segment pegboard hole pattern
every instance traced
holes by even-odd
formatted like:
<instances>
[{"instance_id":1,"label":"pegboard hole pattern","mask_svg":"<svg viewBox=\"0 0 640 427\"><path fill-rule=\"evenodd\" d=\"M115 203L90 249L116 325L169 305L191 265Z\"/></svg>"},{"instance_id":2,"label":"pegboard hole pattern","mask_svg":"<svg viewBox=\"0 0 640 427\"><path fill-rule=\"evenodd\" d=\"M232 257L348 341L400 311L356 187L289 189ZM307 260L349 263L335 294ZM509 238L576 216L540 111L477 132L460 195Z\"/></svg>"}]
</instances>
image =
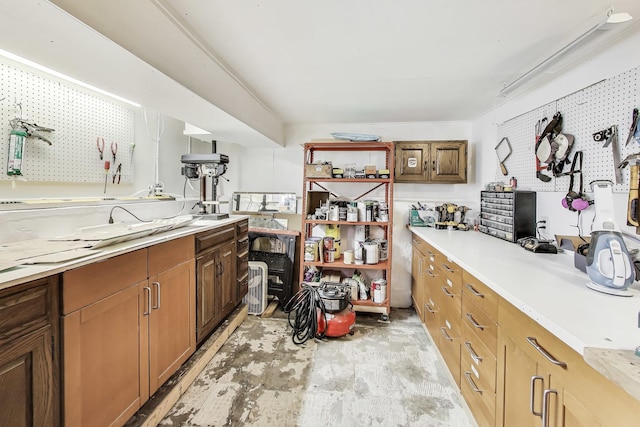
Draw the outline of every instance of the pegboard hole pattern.
<instances>
[{"instance_id":1,"label":"pegboard hole pattern","mask_svg":"<svg viewBox=\"0 0 640 427\"><path fill-rule=\"evenodd\" d=\"M569 185L569 176L554 177L550 171L541 171L552 178L547 184L536 177L535 163L535 124L545 116L549 122L558 110L563 116L562 133L574 135L575 141L567 160L572 160L576 151L584 151L582 172L585 192L590 194L589 182L596 180L609 180L614 182L613 191L619 193L629 192L629 167L622 169L622 181L616 184L615 169L621 161L630 154L640 153L640 144L633 140L626 145L632 118L633 109L638 108L640 103L638 79L640 66L607 79L504 122L498 126L498 138L496 145L504 136L509 139L513 151L505 163L508 170L508 176L504 177L496 160L496 181L508 181L511 176L517 177L519 187L544 192L567 192ZM618 144L620 156L614 159L612 146L603 147L603 142L594 142L592 134L617 125L617 139L610 144ZM563 171L569 172L571 164L565 165ZM503 154L499 149L497 155ZM574 187L577 192L577 181Z\"/></svg>"},{"instance_id":2,"label":"pegboard hole pattern","mask_svg":"<svg viewBox=\"0 0 640 427\"><path fill-rule=\"evenodd\" d=\"M105 180L104 160L111 161L111 169L108 178L110 184L118 164L122 163L120 183L124 184L133 182L132 148L135 142L135 112L117 104L67 85L30 72L8 64L0 63L0 117L4 140L0 147L0 155L4 169L0 176L2 180L13 179L6 174L6 164L8 159L9 133L11 129L9 121L17 117L44 127L53 128L54 132L40 132L52 142L51 146L37 138L28 138L25 144L22 167L22 174L27 180L36 182L101 183ZM104 159L100 160L96 142L97 137L105 138ZM115 165L110 148L111 142L118 143Z\"/></svg>"}]
</instances>

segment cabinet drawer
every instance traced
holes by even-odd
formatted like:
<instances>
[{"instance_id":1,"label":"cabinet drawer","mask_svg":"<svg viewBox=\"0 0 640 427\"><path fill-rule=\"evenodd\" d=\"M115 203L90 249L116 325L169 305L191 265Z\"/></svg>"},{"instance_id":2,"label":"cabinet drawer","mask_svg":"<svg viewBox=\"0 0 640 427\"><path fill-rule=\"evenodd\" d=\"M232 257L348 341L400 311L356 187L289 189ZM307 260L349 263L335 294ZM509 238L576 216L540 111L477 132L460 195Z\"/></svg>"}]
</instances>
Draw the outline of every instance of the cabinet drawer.
<instances>
[{"instance_id":1,"label":"cabinet drawer","mask_svg":"<svg viewBox=\"0 0 640 427\"><path fill-rule=\"evenodd\" d=\"M172 267L194 258L194 236L187 236L148 247L148 275L151 277L156 275L170 267Z\"/></svg>"},{"instance_id":2,"label":"cabinet drawer","mask_svg":"<svg viewBox=\"0 0 640 427\"><path fill-rule=\"evenodd\" d=\"M413 248L418 250L419 251L424 255L428 255L433 252L433 250L429 244L422 239L414 235L412 238L412 242Z\"/></svg>"},{"instance_id":3,"label":"cabinet drawer","mask_svg":"<svg viewBox=\"0 0 640 427\"><path fill-rule=\"evenodd\" d=\"M0 297L0 343L6 342L18 336L25 335L42 327L50 324L51 309L54 303L52 290L47 279L43 279L31 283L10 288L0 293L3 297Z\"/></svg>"},{"instance_id":4,"label":"cabinet drawer","mask_svg":"<svg viewBox=\"0 0 640 427\"><path fill-rule=\"evenodd\" d=\"M461 314L461 295L455 292L454 288L447 285L446 280L438 280L434 282L437 283L436 288L432 290L431 296L441 308L441 312L446 314L448 318L455 318L459 319Z\"/></svg>"},{"instance_id":5,"label":"cabinet drawer","mask_svg":"<svg viewBox=\"0 0 640 427\"><path fill-rule=\"evenodd\" d=\"M497 323L492 319L482 310L464 295L462 301L462 321L468 325L473 334L477 336L491 352L495 357L497 350Z\"/></svg>"},{"instance_id":6,"label":"cabinet drawer","mask_svg":"<svg viewBox=\"0 0 640 427\"><path fill-rule=\"evenodd\" d=\"M69 271L63 272L62 287L63 314L67 314L97 301L147 279L147 249L142 249L137 251L114 257Z\"/></svg>"},{"instance_id":7,"label":"cabinet drawer","mask_svg":"<svg viewBox=\"0 0 640 427\"><path fill-rule=\"evenodd\" d=\"M237 258L237 273L236 271L237 277L240 277L247 274L248 274L248 270L249 252L245 252L244 254L239 254Z\"/></svg>"},{"instance_id":8,"label":"cabinet drawer","mask_svg":"<svg viewBox=\"0 0 640 427\"><path fill-rule=\"evenodd\" d=\"M489 317L495 321L497 321L498 315L498 295L486 285L467 272L463 270L463 297L471 300L479 307L486 312Z\"/></svg>"},{"instance_id":9,"label":"cabinet drawer","mask_svg":"<svg viewBox=\"0 0 640 427\"><path fill-rule=\"evenodd\" d=\"M482 388L490 392L495 393L496 389L496 379L497 361L496 357L475 334L467 323L462 323L462 349L461 347L463 365L467 367L462 369L470 370L471 366L475 371L473 372L480 381L476 381Z\"/></svg>"},{"instance_id":10,"label":"cabinet drawer","mask_svg":"<svg viewBox=\"0 0 640 427\"><path fill-rule=\"evenodd\" d=\"M499 299L499 303L498 320L501 330L512 338L516 344L535 360L542 362L544 367L554 373L560 374L570 369L571 361L583 361L582 356L577 353L563 342L515 307L503 299Z\"/></svg>"},{"instance_id":11,"label":"cabinet drawer","mask_svg":"<svg viewBox=\"0 0 640 427\"><path fill-rule=\"evenodd\" d=\"M205 232L199 234L195 236L196 244L196 251L199 255L203 251L217 246L227 241L232 240L236 237L235 227L234 226L226 228L213 230Z\"/></svg>"},{"instance_id":12,"label":"cabinet drawer","mask_svg":"<svg viewBox=\"0 0 640 427\"><path fill-rule=\"evenodd\" d=\"M463 361L461 372L461 385L460 383L461 392L479 426L495 426L496 402L496 394L484 389L478 385L478 379L473 372L469 364Z\"/></svg>"},{"instance_id":13,"label":"cabinet drawer","mask_svg":"<svg viewBox=\"0 0 640 427\"><path fill-rule=\"evenodd\" d=\"M241 236L248 233L249 228L249 224L248 219L236 223L236 227L238 236Z\"/></svg>"},{"instance_id":14,"label":"cabinet drawer","mask_svg":"<svg viewBox=\"0 0 640 427\"><path fill-rule=\"evenodd\" d=\"M440 258L436 257L437 265L445 276L451 281L453 285L457 286L460 290L461 293L462 281L462 269L454 262L448 258L441 256Z\"/></svg>"},{"instance_id":15,"label":"cabinet drawer","mask_svg":"<svg viewBox=\"0 0 640 427\"><path fill-rule=\"evenodd\" d=\"M440 335L437 339L436 342L446 364L458 387L460 387L460 376L461 356L460 343L461 339L459 318L447 318L444 316L439 316L443 313L441 311L438 316L440 320L440 324L439 331Z\"/></svg>"},{"instance_id":16,"label":"cabinet drawer","mask_svg":"<svg viewBox=\"0 0 640 427\"><path fill-rule=\"evenodd\" d=\"M240 237L238 238L237 243L237 253L240 254L248 253L249 249L249 239L248 235L244 235L246 236Z\"/></svg>"}]
</instances>

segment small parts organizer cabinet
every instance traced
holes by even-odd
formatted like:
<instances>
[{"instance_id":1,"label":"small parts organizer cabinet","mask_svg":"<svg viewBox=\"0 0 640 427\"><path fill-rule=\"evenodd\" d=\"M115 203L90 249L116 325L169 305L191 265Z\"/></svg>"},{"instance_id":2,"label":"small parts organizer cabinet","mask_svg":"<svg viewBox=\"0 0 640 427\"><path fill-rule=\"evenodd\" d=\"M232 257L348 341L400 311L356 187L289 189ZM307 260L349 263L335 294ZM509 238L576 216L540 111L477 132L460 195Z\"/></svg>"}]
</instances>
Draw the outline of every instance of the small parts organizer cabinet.
<instances>
[{"instance_id":1,"label":"small parts organizer cabinet","mask_svg":"<svg viewBox=\"0 0 640 427\"><path fill-rule=\"evenodd\" d=\"M481 207L479 231L512 242L524 237L536 237L536 193L532 191L481 191Z\"/></svg>"},{"instance_id":2,"label":"small parts organizer cabinet","mask_svg":"<svg viewBox=\"0 0 640 427\"><path fill-rule=\"evenodd\" d=\"M373 295L368 299L352 299L355 311L375 313L381 313L383 320L387 320L390 311L391 277L393 206L393 173L381 177L336 178L309 176L303 177L302 208L302 241L300 245L300 282L304 281L305 272L310 268L314 267L334 277L337 272L342 278L351 277L356 269L369 280L382 279L386 280L386 293L382 302L373 302ZM305 166L320 161L331 161L334 167L355 163L359 169L367 165L376 166L376 170L392 170L394 165L394 144L390 142L348 142L328 142L306 143L304 147ZM305 242L311 237L316 237L314 229L341 228L340 252L349 249L355 249L357 235L364 229L364 235L385 240L387 249L386 258L374 264L345 264L343 255L331 262L305 260ZM388 206L388 219L384 221L368 221L359 214L357 221L315 219L312 214L317 206L310 206L316 199L309 192L325 191L329 193L331 199L339 198L355 202L373 199Z\"/></svg>"}]
</instances>

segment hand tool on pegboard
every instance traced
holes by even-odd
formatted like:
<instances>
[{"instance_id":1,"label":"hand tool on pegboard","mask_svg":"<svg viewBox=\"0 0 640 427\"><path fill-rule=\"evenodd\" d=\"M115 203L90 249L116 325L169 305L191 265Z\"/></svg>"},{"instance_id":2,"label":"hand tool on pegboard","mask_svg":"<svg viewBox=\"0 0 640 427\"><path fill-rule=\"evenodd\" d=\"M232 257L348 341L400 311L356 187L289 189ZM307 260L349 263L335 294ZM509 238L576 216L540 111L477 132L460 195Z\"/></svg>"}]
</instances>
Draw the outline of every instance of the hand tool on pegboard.
<instances>
[{"instance_id":1,"label":"hand tool on pegboard","mask_svg":"<svg viewBox=\"0 0 640 427\"><path fill-rule=\"evenodd\" d=\"M615 180L615 184L621 184L622 180L621 167L618 167L624 162L620 160L620 155L619 146L617 135L617 125L613 125L601 131L597 132L592 135L595 142L604 141L603 148L605 148L610 145L611 145L613 157Z\"/></svg>"},{"instance_id":2,"label":"hand tool on pegboard","mask_svg":"<svg viewBox=\"0 0 640 427\"><path fill-rule=\"evenodd\" d=\"M637 108L633 108L632 120L628 136L625 145L626 147L634 138L638 142L640 142L640 129L638 128L639 112Z\"/></svg>"},{"instance_id":3,"label":"hand tool on pegboard","mask_svg":"<svg viewBox=\"0 0 640 427\"><path fill-rule=\"evenodd\" d=\"M539 144L540 139L542 135L543 129L545 129L547 125L547 118L545 117L540 120L538 120L535 126L535 139L534 152L536 164L536 177L540 180L544 182L550 182L552 178L544 174L540 171L546 170L549 166L546 164L541 162L537 155L537 151Z\"/></svg>"},{"instance_id":4,"label":"hand tool on pegboard","mask_svg":"<svg viewBox=\"0 0 640 427\"><path fill-rule=\"evenodd\" d=\"M500 141L496 146L495 149L500 165L501 171L504 176L508 176L508 171L506 167L505 163L512 153L512 148L508 137L503 137ZM500 147L504 144L506 145L506 149ZM503 157L501 160L501 152ZM505 153L506 150L506 155Z\"/></svg>"}]
</instances>

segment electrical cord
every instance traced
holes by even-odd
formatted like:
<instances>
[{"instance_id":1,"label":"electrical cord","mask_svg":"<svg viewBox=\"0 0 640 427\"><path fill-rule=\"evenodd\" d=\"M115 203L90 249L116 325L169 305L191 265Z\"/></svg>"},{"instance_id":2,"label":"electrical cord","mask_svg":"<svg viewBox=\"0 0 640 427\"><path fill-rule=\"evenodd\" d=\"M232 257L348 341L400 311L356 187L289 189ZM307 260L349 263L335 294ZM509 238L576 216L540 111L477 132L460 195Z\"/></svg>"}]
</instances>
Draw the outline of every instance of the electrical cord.
<instances>
[{"instance_id":1,"label":"electrical cord","mask_svg":"<svg viewBox=\"0 0 640 427\"><path fill-rule=\"evenodd\" d=\"M308 284L303 283L301 289L289 300L283 311L288 314L288 323L293 328L292 335L293 344L300 345L313 338L325 338L325 333L318 333L318 319L319 321L318 308L324 321L325 331L327 327L326 310L323 302L317 289Z\"/></svg>"}]
</instances>

